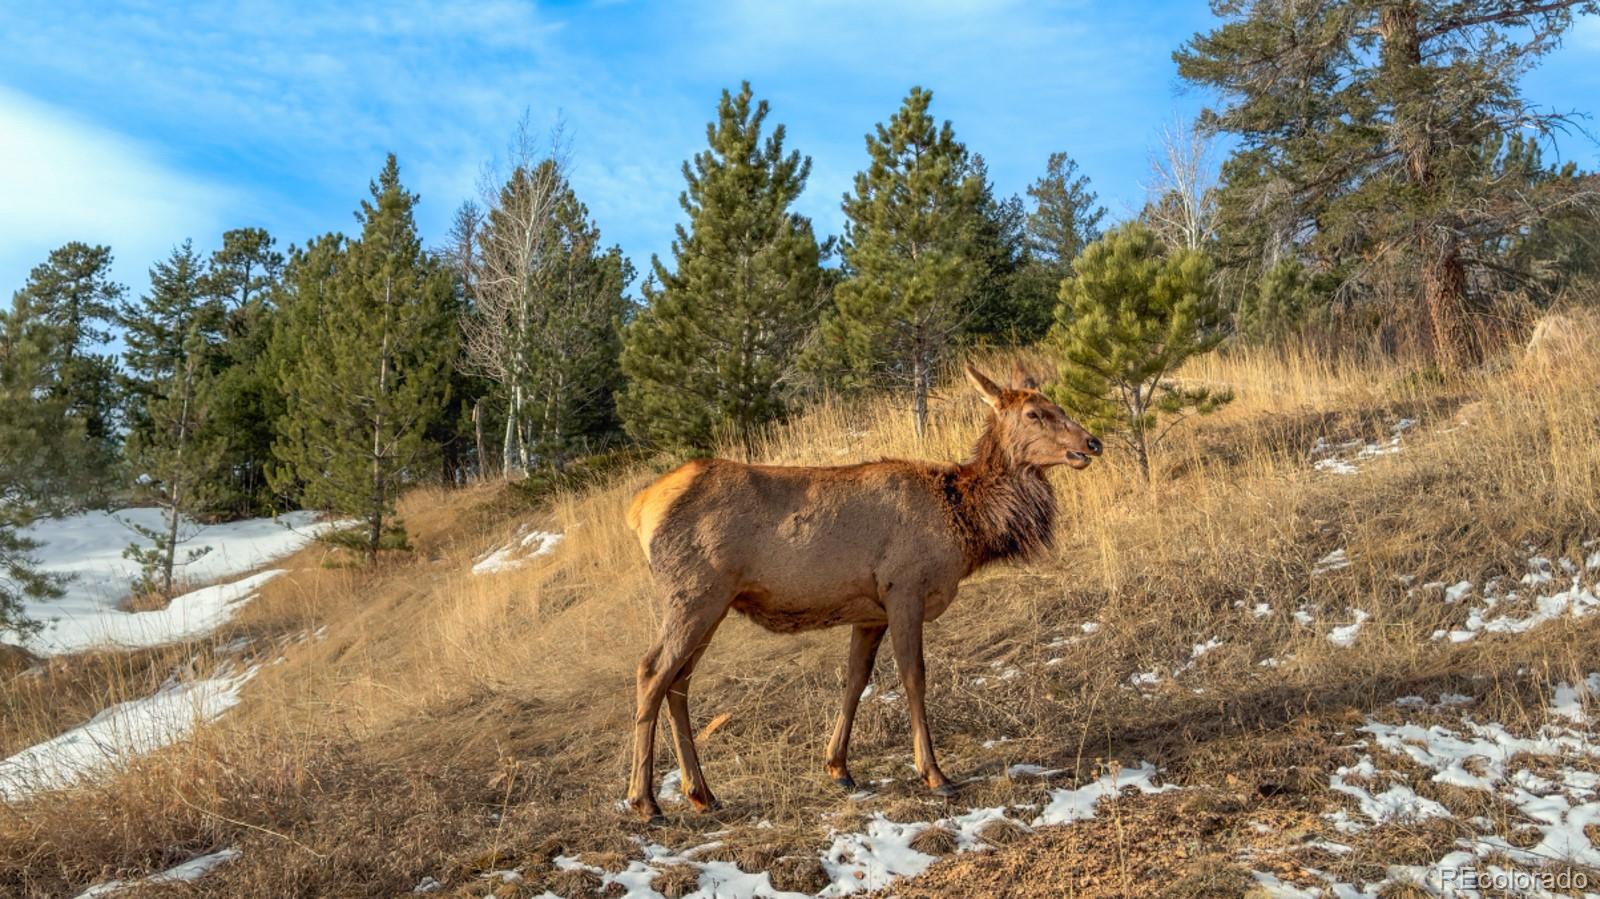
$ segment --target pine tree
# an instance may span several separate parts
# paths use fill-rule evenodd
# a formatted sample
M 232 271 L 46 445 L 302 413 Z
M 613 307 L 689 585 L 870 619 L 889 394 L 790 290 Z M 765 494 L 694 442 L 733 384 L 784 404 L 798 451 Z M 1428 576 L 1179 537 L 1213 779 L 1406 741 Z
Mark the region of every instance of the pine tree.
M 179 548 L 193 536 L 184 530 L 212 500 L 209 495 L 219 487 L 221 463 L 226 446 L 208 425 L 215 402 L 215 379 L 211 359 L 215 351 L 197 318 L 182 339 L 180 353 L 172 368 L 155 370 L 141 386 L 146 405 L 141 417 L 147 427 L 129 441 L 128 452 L 137 475 L 135 495 L 154 504 L 164 515 L 160 530 L 127 521 L 126 525 L 150 542 L 148 547 L 133 542 L 122 555 L 141 564 L 141 574 L 133 586 L 138 594 L 155 593 L 168 598 L 174 594 L 179 570 L 210 552 L 211 546 L 194 546 L 180 554 Z
M 563 249 L 551 276 L 552 312 L 538 334 L 538 352 L 553 363 L 545 366 L 535 392 L 542 405 L 532 433 L 541 453 L 560 469 L 568 458 L 587 449 L 600 449 L 621 432 L 616 400 L 624 382 L 621 366 L 622 329 L 632 305 L 625 295 L 626 286 L 634 277 L 633 269 L 618 247 L 603 248 L 599 231 L 569 186 L 554 211 L 559 243 Z
M 116 321 L 116 310 L 125 293 L 125 287 L 111 280 L 112 253 L 108 247 L 72 242 L 50 252 L 46 262 L 33 269 L 21 291 L 22 301 L 54 329 L 55 374 L 50 389 L 65 402 L 64 416 L 82 424 L 78 431 L 87 444 L 84 473 L 112 473 L 118 441 L 118 374 L 114 357 L 100 350 L 111 338 L 109 326 Z M 110 486 L 106 478 L 81 477 L 75 489 L 90 498 Z
M 225 231 L 221 248 L 210 256 L 205 292 L 224 307 L 219 372 L 212 387 L 214 394 L 207 427 L 220 446 L 219 479 L 209 492 L 206 512 L 216 516 L 239 517 L 270 512 L 274 500 L 266 479 L 276 419 L 282 412 L 282 399 L 269 367 L 265 364 L 286 257 L 275 249 L 275 241 L 265 229 L 248 228 Z
M 185 367 L 192 336 L 200 340 L 204 363 L 210 371 L 221 365 L 218 349 L 221 343 L 225 312 L 222 302 L 209 293 L 206 263 L 188 240 L 150 268 L 151 287 L 138 303 L 123 303 L 118 314 L 125 345 L 122 361 L 128 373 L 125 379 L 125 414 L 130 424 L 130 437 L 147 436 L 150 425 L 147 415 L 151 401 L 164 396 L 164 385 Z
M 1051 326 L 1061 282 L 1071 275 L 1071 263 L 1083 247 L 1099 237 L 1099 224 L 1105 214 L 1104 208 L 1096 205 L 1096 195 L 1089 187 L 1089 178 L 1078 173 L 1077 165 L 1066 153 L 1052 153 L 1048 159 L 1046 172 L 1026 189 L 1033 204 L 1032 210 L 1024 213 L 1021 260 L 1011 283 L 1013 317 L 1020 337 L 1028 343 L 1043 336 Z
M 263 412 L 272 421 L 272 453 L 264 468 L 275 507 L 303 507 L 307 504 L 299 467 L 281 458 L 280 446 L 290 425 L 287 389 L 299 372 L 305 342 L 327 327 L 326 312 L 333 304 L 348 257 L 348 242 L 342 234 L 330 233 L 309 240 L 304 247 L 291 247 L 274 302 L 276 311 L 272 317 L 266 349 L 256 368 L 270 388 L 263 398 L 267 405 Z
M 653 261 L 655 283 L 644 287 L 645 307 L 627 329 L 622 365 L 630 380 L 621 405 L 629 430 L 638 437 L 672 449 L 705 449 L 723 431 L 747 446 L 763 424 L 784 416 L 802 343 L 814 329 L 822 299 L 820 251 L 809 220 L 791 211 L 809 176 L 810 159 L 784 150 L 785 129 L 778 124 L 764 140 L 761 131 L 769 110 L 766 101 L 754 102 L 749 83 L 736 95 L 723 91 L 716 120 L 707 127 L 708 148 L 682 167 L 688 187 L 679 199 L 689 223 L 678 227 L 671 270 L 659 258 Z
M 1119 434 L 1134 452 L 1144 478 L 1150 478 L 1150 454 L 1174 425 L 1190 414 L 1207 414 L 1232 399 L 1230 393 L 1178 385 L 1168 379 L 1187 358 L 1212 350 L 1224 337 L 1210 260 L 1200 251 L 1178 249 L 1166 251 L 1156 234 L 1137 222 L 1117 227 L 1087 247 L 1074 262 L 1075 277 L 1063 282 L 1051 342 L 1061 377 L 1047 392 L 1092 430 Z
M 124 334 L 127 395 L 134 404 L 126 412 L 133 425 L 127 447 L 137 497 L 162 509 L 163 523 L 159 530 L 129 523 L 151 546 L 130 545 L 123 555 L 141 564 L 143 573 L 135 589 L 171 597 L 179 569 L 208 551 L 201 547 L 179 554 L 179 546 L 187 541 L 183 523 L 199 516 L 218 477 L 218 444 L 204 431 L 212 401 L 211 385 L 220 366 L 225 307 L 209 290 L 207 268 L 189 240 L 151 268 L 151 288 L 137 304 L 124 304 L 119 314 Z
M 996 196 L 982 156 L 973 156 L 973 175 L 981 180 L 983 187 L 970 240 L 969 252 L 976 266 L 976 277 L 972 290 L 972 308 L 965 324 L 966 335 L 970 338 L 1014 345 L 1033 342 L 1049 328 L 1054 296 L 1041 297 L 1025 279 L 1031 260 L 1026 244 L 1026 212 L 1020 197 L 1014 196 L 1002 199 Z
M 276 490 L 298 492 L 308 505 L 358 517 L 363 521 L 363 548 L 370 562 L 377 557 L 398 490 L 431 470 L 430 458 L 438 449 L 426 441 L 427 430 L 448 402 L 447 375 L 456 353 L 449 273 L 422 250 L 412 212 L 418 199 L 401 185 L 397 161 L 391 153 L 358 216 L 363 233 L 331 261 L 330 283 L 314 285 L 315 295 L 298 297 L 294 305 L 320 301 L 319 308 L 298 308 L 283 333 L 296 344 L 275 351 L 288 404 L 273 449 L 282 466 L 270 474 Z M 296 275 L 315 276 L 311 269 Z
M 1105 207 L 1097 205 L 1098 196 L 1090 189 L 1089 177 L 1079 174 L 1078 164 L 1066 152 L 1054 152 L 1048 158 L 1045 174 L 1028 187 L 1027 193 L 1036 206 L 1028 215 L 1026 227 L 1027 245 L 1032 257 L 1048 267 L 1058 282 L 1071 275 L 1071 264 L 1085 247 L 1100 237 L 1100 225 L 1106 213 Z
M 477 318 L 479 282 L 482 276 L 482 259 L 480 246 L 485 218 L 482 208 L 469 199 L 458 207 L 443 246 L 438 249 L 437 255 L 450 272 L 455 289 L 455 305 L 462 322 L 463 364 L 453 369 L 451 377 L 451 395 L 459 399 L 454 430 L 466 441 L 466 435 L 471 434 L 470 463 L 452 466 L 447 454 L 445 462 L 447 469 L 455 469 L 454 477 L 487 477 L 492 470 L 493 458 L 488 449 L 485 434 L 496 430 L 488 400 L 494 389 L 493 381 L 474 369 L 468 334 L 471 322 Z M 464 461 L 467 452 L 457 453 Z
M 1572 161 L 1548 166 L 1537 142 L 1524 134 L 1494 134 L 1479 150 L 1480 166 L 1490 181 L 1518 199 L 1510 210 L 1503 199 L 1488 217 L 1495 226 L 1473 228 L 1466 234 L 1471 258 L 1483 261 L 1483 271 L 1475 272 L 1476 278 L 1505 293 L 1519 291 L 1540 306 L 1546 306 L 1574 284 L 1600 274 L 1600 176 L 1580 171 Z
M 48 320 L 32 294 L 17 292 L 10 312 L 0 312 L 0 632 L 26 634 L 36 626 L 24 617 L 22 602 L 59 596 L 60 580 L 40 572 L 31 553 L 38 546 L 21 533 L 38 515 L 69 508 L 89 445 L 84 440 L 82 420 L 69 416 L 69 394 L 57 389 L 64 354 L 60 330 Z
M 1210 33 L 1197 35 L 1174 55 L 1182 78 L 1219 92 L 1222 102 L 1201 121 L 1206 128 L 1238 135 L 1240 148 L 1224 169 L 1222 220 L 1269 246 L 1237 255 L 1264 258 L 1263 269 L 1284 254 L 1282 245 L 1308 232 L 1322 271 L 1359 267 L 1396 272 L 1416 298 L 1415 308 L 1434 359 L 1445 368 L 1468 362 L 1483 353 L 1479 321 L 1491 297 L 1472 288 L 1475 265 L 1464 235 L 1493 230 L 1509 236 L 1525 225 L 1526 199 L 1486 175 L 1477 150 L 1490 135 L 1531 129 L 1547 133 L 1565 121 L 1561 115 L 1538 112 L 1522 98 L 1517 79 L 1570 28 L 1574 11 L 1593 13 L 1600 7 L 1590 0 L 1531 3 L 1478 0 L 1435 4 L 1418 0 L 1342 0 L 1314 4 L 1228 3 L 1215 7 L 1226 21 Z
M 1258 281 L 1255 291 L 1246 295 L 1238 310 L 1238 331 L 1247 339 L 1258 342 L 1270 342 L 1298 331 L 1317 310 L 1317 295 L 1306 268 L 1298 259 L 1288 258 L 1281 261 L 1266 272 Z
M 919 436 L 926 431 L 928 397 L 940 360 L 964 330 L 983 268 L 973 249 L 986 187 L 948 121 L 938 126 L 928 112 L 933 94 L 914 87 L 896 114 L 866 139 L 871 165 L 856 175 L 854 191 L 844 197 L 845 231 L 841 249 L 845 278 L 835 292 L 835 309 L 824 330 L 825 338 L 860 379 L 891 379 L 911 386 L 914 419 Z

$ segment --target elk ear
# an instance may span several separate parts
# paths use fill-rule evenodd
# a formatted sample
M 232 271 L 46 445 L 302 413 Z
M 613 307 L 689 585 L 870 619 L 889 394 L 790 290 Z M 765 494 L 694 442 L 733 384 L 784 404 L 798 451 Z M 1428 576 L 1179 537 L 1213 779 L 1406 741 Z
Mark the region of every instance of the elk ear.
M 1039 384 L 1038 379 L 1027 371 L 1020 361 L 1014 364 L 1011 382 L 1011 386 L 1015 389 L 1037 390 Z
M 1003 389 L 969 363 L 965 367 L 965 372 L 969 380 L 984 399 L 992 408 L 999 410 L 1003 397 Z

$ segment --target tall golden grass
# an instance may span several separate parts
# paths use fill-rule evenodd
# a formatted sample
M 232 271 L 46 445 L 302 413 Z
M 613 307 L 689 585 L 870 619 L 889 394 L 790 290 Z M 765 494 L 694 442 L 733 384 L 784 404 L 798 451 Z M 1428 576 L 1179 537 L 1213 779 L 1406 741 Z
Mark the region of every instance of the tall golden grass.
M 1459 647 L 1427 639 L 1461 610 L 1409 596 L 1396 575 L 1451 581 L 1519 571 L 1529 545 L 1568 555 L 1600 531 L 1600 392 L 1589 361 L 1568 357 L 1531 365 L 1513 357 L 1488 370 L 1447 380 L 1395 363 L 1292 347 L 1219 353 L 1190 362 L 1181 377 L 1230 387 L 1238 399 L 1217 414 L 1184 423 L 1160 447 L 1151 484 L 1116 446 L 1090 470 L 1056 474 L 1063 536 L 1047 560 L 980 573 L 929 635 L 930 711 L 945 770 L 969 783 L 963 805 L 1036 801 L 1040 785 L 995 775 L 1017 760 L 1068 767 L 1087 777 L 1098 758 L 1155 760 L 1173 779 L 1196 783 L 1327 760 L 1333 750 L 1296 748 L 1308 725 L 1427 688 L 1474 690 L 1505 719 L 1532 720 L 1531 692 L 1593 666 L 1600 643 L 1593 622 L 1553 623 L 1531 638 L 1486 638 Z M 528 508 L 500 485 L 412 493 L 400 508 L 416 547 L 370 571 L 326 566 L 324 550 L 307 550 L 234 622 L 206 643 L 134 657 L 61 660 L 45 679 L 9 677 L 0 688 L 0 746 L 20 747 L 121 696 L 144 693 L 172 666 L 246 635 L 262 668 L 240 708 L 196 739 L 73 792 L 0 810 L 0 892 L 53 896 L 107 875 L 135 875 L 222 845 L 242 845 L 246 856 L 193 887 L 221 895 L 393 895 L 427 876 L 470 885 L 484 864 L 526 866 L 531 896 L 558 851 L 610 863 L 636 851 L 637 826 L 613 807 L 624 786 L 634 667 L 659 621 L 645 560 L 622 519 L 629 497 L 657 472 L 641 465 L 605 484 Z M 698 671 L 691 703 L 696 723 L 720 722 L 701 747 L 708 776 L 729 809 L 703 818 L 668 805 L 672 822 L 648 838 L 685 846 L 720 830 L 730 850 L 772 857 L 813 850 L 863 812 L 829 787 L 819 765 L 841 689 L 844 633 L 779 637 L 730 618 Z M 938 393 L 928 434 L 919 440 L 901 396 L 824 400 L 757 441 L 754 455 L 772 463 L 836 464 L 883 456 L 961 459 L 982 426 L 982 404 L 952 378 Z M 881 780 L 889 813 L 937 817 L 909 777 L 906 726 L 898 705 L 868 700 L 860 716 L 853 762 L 860 780 Z M 1365 461 L 1356 476 L 1314 470 L 1316 441 L 1386 440 L 1400 418 L 1417 419 L 1400 452 Z M 530 523 L 566 535 L 558 550 L 515 570 L 475 577 L 471 563 Z M 1324 639 L 1358 607 L 1373 616 L 1351 650 Z M 1314 578 L 1316 560 L 1343 547 L 1352 566 Z M 1193 645 L 1216 637 L 1224 643 L 1181 672 Z M 1131 689 L 1130 674 L 1165 671 L 1154 690 Z M 880 659 L 876 690 L 893 695 L 893 663 Z M 1290 616 L 1303 607 L 1316 621 L 1307 628 Z

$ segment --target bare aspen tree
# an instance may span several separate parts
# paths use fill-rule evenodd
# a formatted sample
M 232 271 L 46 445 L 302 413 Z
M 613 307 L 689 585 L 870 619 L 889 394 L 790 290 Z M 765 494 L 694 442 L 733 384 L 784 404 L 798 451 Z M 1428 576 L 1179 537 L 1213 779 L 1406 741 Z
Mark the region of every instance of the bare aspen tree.
M 503 168 L 486 170 L 481 186 L 484 219 L 476 232 L 479 246 L 474 304 L 463 323 L 466 363 L 470 370 L 497 383 L 504 393 L 506 422 L 502 446 L 502 471 L 508 476 L 528 469 L 532 460 L 526 434 L 539 333 L 550 297 L 545 290 L 551 269 L 559 263 L 556 210 L 564 195 L 567 152 L 559 126 L 543 144 L 535 136 L 525 115 L 513 136 Z
M 567 174 L 569 153 L 558 125 L 543 143 L 532 135 L 525 119 L 516 132 L 504 169 L 485 175 L 482 201 L 483 215 L 476 227 L 475 279 L 464 325 L 469 369 L 495 382 L 504 401 L 505 417 L 502 450 L 502 473 L 509 478 L 544 463 L 561 469 L 569 452 L 614 425 L 613 394 L 621 379 L 616 374 L 621 322 L 626 313 L 625 288 L 633 273 L 618 248 L 602 249 L 600 233 L 572 189 Z
M 1148 198 L 1143 218 L 1169 247 L 1196 250 L 1202 249 L 1216 234 L 1217 210 L 1217 179 L 1211 151 L 1211 140 L 1190 123 L 1179 119 L 1163 127 L 1160 147 L 1151 157 L 1151 179 L 1146 188 Z

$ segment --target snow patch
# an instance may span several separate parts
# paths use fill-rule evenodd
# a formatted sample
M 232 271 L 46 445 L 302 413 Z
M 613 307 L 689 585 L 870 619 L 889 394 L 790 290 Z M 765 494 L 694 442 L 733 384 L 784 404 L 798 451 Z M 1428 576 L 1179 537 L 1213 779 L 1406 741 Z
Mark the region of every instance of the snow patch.
M 817 896 L 833 897 L 881 889 L 898 878 L 918 876 L 938 859 L 911 848 L 912 841 L 927 829 L 940 827 L 955 835 L 956 853 L 988 849 L 978 833 L 995 821 L 1005 821 L 1027 831 L 1029 824 L 1013 815 L 1019 807 L 975 808 L 958 815 L 925 822 L 899 823 L 876 814 L 861 831 L 835 832 L 819 860 L 830 882 Z M 602 890 L 626 899 L 651 899 L 660 895 L 649 886 L 664 866 L 687 865 L 700 872 L 695 896 L 713 896 L 719 899 L 754 899 L 758 897 L 802 897 L 774 890 L 767 872 L 747 873 L 731 863 L 696 859 L 707 846 L 675 851 L 659 844 L 641 843 L 642 858 L 630 861 L 622 871 L 610 872 L 572 857 L 558 856 L 553 862 L 558 869 L 585 869 L 601 876 Z M 1093 817 L 1099 802 L 1129 788 L 1151 794 L 1179 788 L 1174 785 L 1154 785 L 1157 770 L 1147 762 L 1134 767 L 1110 772 L 1080 788 L 1051 790 L 1045 811 L 1034 819 L 1031 825 L 1064 824 Z M 1012 765 L 1007 775 L 1048 776 L 1062 772 L 1033 765 Z
M 1152 763 L 1144 762 L 1135 767 L 1119 769 L 1102 776 L 1089 784 L 1075 789 L 1058 789 L 1050 791 L 1049 800 L 1040 814 L 1033 822 L 1034 826 L 1065 824 L 1094 817 L 1096 807 L 1101 800 L 1118 795 L 1124 789 L 1137 789 L 1140 793 L 1151 794 L 1177 789 L 1175 785 L 1169 784 L 1158 786 L 1153 783 L 1158 772 Z
M 1351 564 L 1345 548 L 1340 548 L 1330 552 L 1319 560 L 1315 565 L 1312 571 L 1313 576 L 1320 575 L 1345 568 Z
M 115 608 L 102 608 L 94 615 L 61 619 L 27 644 L 30 650 L 46 655 L 70 653 L 94 648 L 137 649 L 202 638 L 230 619 L 243 605 L 256 596 L 261 586 L 284 572 L 280 569 L 270 569 L 232 582 L 205 587 L 173 598 L 164 609 L 128 613 Z
M 177 883 L 193 883 L 214 869 L 240 857 L 242 853 L 238 848 L 230 848 L 197 857 L 166 870 L 136 881 L 113 880 L 94 885 L 78 895 L 75 899 L 93 899 L 114 894 L 133 887 Z
M 527 529 L 523 529 L 511 542 L 480 557 L 471 569 L 472 574 L 481 575 L 517 569 L 533 559 L 551 553 L 564 538 L 564 534 Z
M 228 618 L 245 596 L 227 589 L 230 585 L 184 594 L 165 610 L 129 614 L 119 608 L 131 593 L 131 584 L 141 571 L 136 563 L 121 556 L 131 543 L 148 549 L 147 541 L 123 522 L 158 529 L 163 525 L 161 509 L 134 508 L 111 512 L 97 511 L 37 521 L 20 533 L 41 545 L 33 553 L 42 571 L 67 578 L 61 598 L 23 600 L 23 616 L 44 625 L 36 635 L 23 639 L 13 632 L 0 632 L 0 642 L 17 644 L 40 656 L 73 652 L 104 644 L 122 647 L 141 647 L 198 637 Z M 316 513 L 301 511 L 280 516 L 204 526 L 185 519 L 180 524 L 180 537 L 187 539 L 178 551 L 208 546 L 211 551 L 181 569 L 181 579 L 192 584 L 233 578 L 294 552 L 337 523 L 315 523 Z M 262 581 L 249 581 L 240 591 L 257 588 Z
M 1522 587 L 1517 590 L 1505 590 L 1505 579 L 1495 578 L 1486 584 L 1479 601 L 1468 608 L 1465 623 L 1459 628 L 1435 630 L 1431 636 L 1434 641 L 1447 640 L 1454 643 L 1468 642 L 1483 634 L 1520 634 L 1551 621 L 1565 618 L 1578 619 L 1600 610 L 1600 599 L 1584 581 L 1584 569 L 1565 556 L 1554 561 L 1542 555 L 1532 555 L 1527 562 L 1527 571 L 1518 582 Z M 1471 582 L 1463 581 L 1446 591 L 1446 602 L 1455 602 L 1469 595 Z
M 1148 672 L 1139 672 L 1130 676 L 1129 680 L 1129 684 L 1135 687 L 1150 687 L 1155 685 L 1160 682 L 1161 678 L 1159 671 L 1153 670 Z
M 169 746 L 190 736 L 200 724 L 215 719 L 239 702 L 241 690 L 257 670 L 253 667 L 241 673 L 184 682 L 170 682 L 149 697 L 119 703 L 102 710 L 85 724 L 17 753 L 0 762 L 0 801 L 16 802 L 41 791 L 66 788 L 107 769 L 114 768 L 132 758 Z
M 1353 779 L 1372 781 L 1379 777 L 1371 756 L 1364 755 L 1356 766 L 1341 766 L 1330 778 L 1330 788 L 1356 798 L 1359 811 L 1376 824 L 1397 823 L 1408 824 L 1435 817 L 1451 818 L 1449 811 L 1437 802 L 1418 795 L 1409 787 L 1403 784 L 1395 784 L 1375 796 L 1369 789 L 1351 781 Z
M 1333 443 L 1320 436 L 1311 449 L 1311 454 L 1316 460 L 1313 464 L 1314 470 L 1340 475 L 1356 475 L 1361 470 L 1355 463 L 1401 452 L 1403 448 L 1403 434 L 1417 425 L 1415 419 L 1403 418 L 1390 427 L 1390 438 L 1381 442 L 1369 442 L 1359 439 Z
M 1354 643 L 1363 625 L 1370 617 L 1369 613 L 1356 608 L 1353 612 L 1354 621 L 1350 624 L 1332 629 L 1327 636 L 1328 640 L 1336 646 L 1347 648 Z
M 1495 831 L 1495 822 L 1483 818 L 1467 821 L 1474 835 L 1457 840 L 1460 850 L 1430 867 L 1391 866 L 1391 878 L 1416 885 L 1437 883 L 1442 868 L 1480 867 L 1482 858 L 1500 855 L 1519 865 L 1538 867 L 1557 861 L 1593 867 L 1600 866 L 1600 849 L 1592 844 L 1586 829 L 1600 823 L 1600 776 L 1592 770 L 1600 756 L 1600 746 L 1584 731 L 1556 723 L 1558 719 L 1575 721 L 1586 712 L 1579 703 L 1581 692 L 1600 688 L 1600 674 L 1591 674 L 1579 689 L 1563 683 L 1554 689 L 1547 722 L 1530 737 L 1518 737 L 1498 723 L 1481 724 L 1464 717 L 1458 729 L 1409 723 L 1393 724 L 1370 720 L 1360 729 L 1382 751 L 1403 757 L 1430 774 L 1432 782 L 1491 794 L 1518 811 L 1525 826 L 1539 834 L 1535 845 L 1516 845 Z M 1331 779 L 1331 788 L 1356 798 L 1359 812 L 1374 824 L 1451 816 L 1440 804 L 1416 795 L 1398 772 L 1379 772 L 1371 755 L 1364 755 L 1358 765 L 1339 769 Z M 1341 831 L 1352 832 L 1368 827 L 1343 811 L 1326 816 Z M 1536 770 L 1513 763 L 1530 758 L 1544 761 Z M 1379 782 L 1390 782 L 1388 789 L 1375 795 L 1372 791 Z

